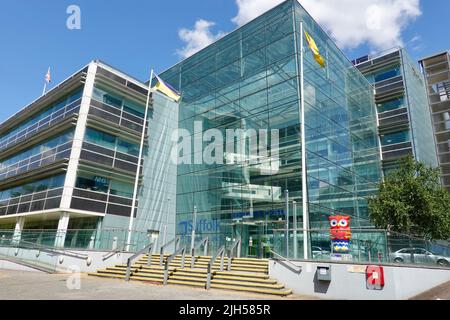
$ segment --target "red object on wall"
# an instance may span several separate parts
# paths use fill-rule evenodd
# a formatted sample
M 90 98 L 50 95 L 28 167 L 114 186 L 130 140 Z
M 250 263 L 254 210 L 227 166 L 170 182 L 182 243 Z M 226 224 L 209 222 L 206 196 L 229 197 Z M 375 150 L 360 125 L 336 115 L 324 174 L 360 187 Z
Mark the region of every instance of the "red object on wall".
M 378 266 L 372 265 L 366 267 L 366 281 L 367 289 L 374 290 L 382 290 L 385 284 L 384 275 L 384 270 L 382 266 Z
M 331 216 L 329 217 L 330 227 L 330 236 L 331 240 L 350 240 L 351 238 L 350 220 L 350 216 L 344 216 L 338 215 L 340 216 Z

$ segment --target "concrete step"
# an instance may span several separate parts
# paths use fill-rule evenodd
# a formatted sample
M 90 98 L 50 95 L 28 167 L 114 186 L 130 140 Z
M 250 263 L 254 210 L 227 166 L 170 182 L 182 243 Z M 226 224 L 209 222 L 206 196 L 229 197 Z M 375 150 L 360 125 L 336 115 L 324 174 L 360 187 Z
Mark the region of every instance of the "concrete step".
M 273 284 L 263 283 L 252 282 L 240 281 L 226 280 L 216 279 L 212 279 L 210 284 L 217 284 L 235 286 L 243 287 L 248 288 L 263 288 L 276 290 L 283 289 L 285 286 L 277 283 Z
M 125 275 L 114 274 L 106 273 L 88 273 L 88 276 L 102 277 L 106 278 L 110 278 L 125 279 Z
M 266 274 L 254 273 L 248 272 L 230 271 L 216 271 L 212 273 L 215 275 L 226 275 L 230 276 L 249 277 L 254 278 L 269 279 L 269 276 Z
M 215 280 L 226 280 L 237 281 L 254 282 L 258 283 L 275 284 L 277 283 L 277 281 L 273 279 L 254 278 L 250 277 L 244 277 L 225 275 L 214 275 L 213 278 Z
M 230 290 L 237 291 L 243 291 L 257 293 L 273 295 L 282 296 L 287 296 L 293 293 L 291 289 L 279 290 L 260 288 L 256 288 L 246 287 L 227 285 L 219 284 L 211 284 L 211 288 Z
M 169 279 L 168 282 L 168 284 L 186 285 L 189 286 L 200 287 L 204 288 L 206 287 L 205 283 L 198 282 L 194 281 L 190 281 L 174 280 Z

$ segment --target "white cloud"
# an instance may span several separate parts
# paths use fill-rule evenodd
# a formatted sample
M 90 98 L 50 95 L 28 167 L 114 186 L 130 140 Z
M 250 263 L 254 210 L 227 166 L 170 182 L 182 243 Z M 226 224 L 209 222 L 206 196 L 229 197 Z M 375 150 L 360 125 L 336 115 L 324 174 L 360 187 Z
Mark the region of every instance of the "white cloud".
M 191 30 L 184 28 L 179 31 L 179 36 L 182 41 L 187 44 L 181 49 L 177 50 L 177 52 L 182 58 L 186 58 L 194 54 L 224 35 L 224 33 L 220 32 L 216 34 L 212 33 L 211 29 L 216 23 L 208 21 L 201 19 L 195 23 L 194 29 Z
M 402 32 L 406 26 L 421 14 L 420 5 L 420 0 L 301 0 L 299 1 L 312 16 L 335 39 L 341 48 L 354 48 L 366 43 L 375 50 L 382 50 L 403 45 Z M 236 0 L 238 7 L 238 15 L 231 21 L 240 26 L 282 2 L 284 0 Z

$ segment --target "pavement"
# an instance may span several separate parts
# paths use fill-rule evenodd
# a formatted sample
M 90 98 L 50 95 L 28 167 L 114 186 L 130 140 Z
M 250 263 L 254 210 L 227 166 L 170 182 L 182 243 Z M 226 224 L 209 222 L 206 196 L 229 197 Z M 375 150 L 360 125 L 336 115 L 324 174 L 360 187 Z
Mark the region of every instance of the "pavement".
M 432 289 L 414 297 L 409 300 L 450 300 L 450 281 L 449 281 Z
M 35 272 L 4 270 L 0 270 L 0 300 L 317 300 L 317 298 L 297 295 L 292 295 L 288 297 L 280 297 L 269 295 L 256 294 L 214 289 L 208 291 L 204 289 L 185 286 L 170 285 L 164 286 L 135 281 L 126 282 L 119 279 L 98 278 L 82 274 L 50 274 Z

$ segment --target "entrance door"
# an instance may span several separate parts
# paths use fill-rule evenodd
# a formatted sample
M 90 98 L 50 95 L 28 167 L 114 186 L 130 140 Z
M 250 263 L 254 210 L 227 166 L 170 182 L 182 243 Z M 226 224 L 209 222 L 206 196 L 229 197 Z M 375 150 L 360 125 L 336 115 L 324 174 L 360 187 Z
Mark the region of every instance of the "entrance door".
M 262 224 L 255 222 L 248 222 L 238 221 L 233 224 L 233 239 L 236 239 L 240 236 L 242 240 L 241 252 L 241 256 L 243 257 L 260 258 L 261 250 L 261 241 L 264 241 L 264 227 Z

